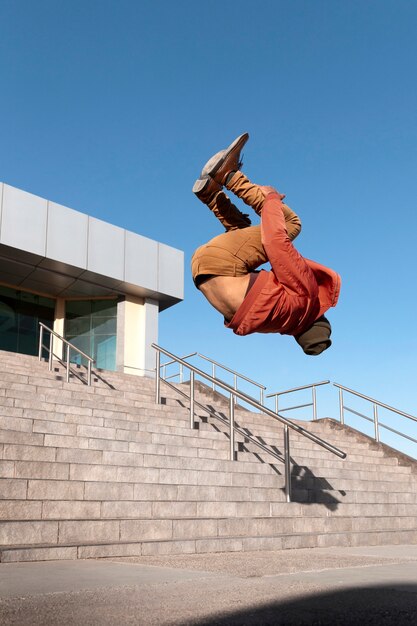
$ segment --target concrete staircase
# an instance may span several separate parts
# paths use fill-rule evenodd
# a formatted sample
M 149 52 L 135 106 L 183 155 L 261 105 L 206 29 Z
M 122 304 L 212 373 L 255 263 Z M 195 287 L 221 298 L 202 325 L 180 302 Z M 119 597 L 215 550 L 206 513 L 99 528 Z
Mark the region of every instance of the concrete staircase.
M 189 428 L 188 409 L 175 393 L 163 386 L 164 405 L 154 404 L 154 382 L 147 379 L 107 372 L 97 373 L 90 388 L 75 378 L 66 384 L 64 372 L 58 367 L 52 372 L 35 358 L 0 351 L 0 557 L 2 562 L 205 552 L 272 550 L 319 546 L 417 543 L 417 462 L 328 419 L 302 425 L 348 453 L 344 462 L 296 433 L 291 433 L 293 503 L 285 503 L 283 465 L 244 439 L 238 436 L 238 461 L 229 461 L 229 443 L 225 426 L 201 413 L 196 431 Z M 270 418 L 237 408 L 236 421 L 276 452 L 282 452 L 283 433 L 281 425 Z M 223 400 L 201 384 L 198 399 L 223 411 Z

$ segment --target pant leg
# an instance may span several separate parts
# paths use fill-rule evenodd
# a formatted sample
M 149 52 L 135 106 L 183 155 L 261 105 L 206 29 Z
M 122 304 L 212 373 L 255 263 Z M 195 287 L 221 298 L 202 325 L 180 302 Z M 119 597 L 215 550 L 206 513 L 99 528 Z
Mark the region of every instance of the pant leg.
M 268 261 L 261 237 L 261 225 L 239 229 L 233 229 L 214 238 L 196 250 L 192 258 L 191 267 L 194 282 L 198 283 L 198 276 L 206 275 L 217 276 L 243 276 L 253 271 Z
M 233 204 L 228 196 L 222 191 L 218 192 L 207 205 L 213 213 L 219 220 L 227 231 L 245 228 L 251 225 L 251 222 L 248 215 L 243 213 Z
M 227 189 L 231 191 L 245 203 L 253 208 L 258 215 L 261 215 L 262 209 L 264 202 L 265 196 L 259 186 L 251 182 L 242 172 L 238 171 L 226 185 Z M 290 240 L 294 240 L 301 231 L 301 220 L 286 204 L 282 203 L 282 208 L 284 215 L 286 229 Z

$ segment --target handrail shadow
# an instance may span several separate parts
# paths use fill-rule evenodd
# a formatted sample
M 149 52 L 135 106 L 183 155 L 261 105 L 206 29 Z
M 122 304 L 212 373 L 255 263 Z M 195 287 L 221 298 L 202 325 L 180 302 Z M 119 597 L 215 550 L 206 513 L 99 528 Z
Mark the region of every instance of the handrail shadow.
M 342 496 L 346 496 L 346 492 L 342 490 L 336 490 L 331 484 L 328 479 L 322 476 L 318 476 L 306 465 L 300 465 L 295 458 L 291 455 L 291 472 L 292 502 L 300 503 L 309 505 L 314 504 L 318 504 L 334 512 L 342 502 L 330 492 L 336 492 Z M 241 432 L 246 433 L 252 440 L 255 439 L 265 447 L 283 464 L 285 463 L 284 451 L 279 448 L 276 444 L 272 445 L 266 441 L 263 437 L 254 434 L 249 428 L 242 425 L 236 419 L 235 424 Z M 278 475 L 284 474 L 275 463 L 269 463 L 263 459 L 259 452 L 255 452 L 247 446 L 249 439 L 245 442 L 238 442 L 237 456 L 241 451 L 250 454 L 261 463 L 266 464 Z M 216 424 L 204 419 L 215 430 L 224 434 L 226 438 L 229 438 L 229 432 L 224 430 Z M 216 412 L 213 406 L 207 405 L 211 412 Z M 226 417 L 222 412 L 218 412 L 226 421 Z M 280 489 L 285 493 L 285 488 Z

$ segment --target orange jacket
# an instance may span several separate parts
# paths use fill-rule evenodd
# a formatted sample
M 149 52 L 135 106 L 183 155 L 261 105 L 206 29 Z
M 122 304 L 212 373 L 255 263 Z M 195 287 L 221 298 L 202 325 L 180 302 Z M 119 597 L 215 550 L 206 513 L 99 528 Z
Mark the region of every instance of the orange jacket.
M 266 198 L 262 211 L 261 220 L 262 242 L 271 265 L 271 271 L 262 270 L 237 311 L 230 322 L 224 324 L 238 335 L 247 335 L 255 332 L 297 335 L 309 328 L 316 319 L 322 315 L 331 307 L 336 306 L 339 296 L 341 280 L 338 273 L 320 264 L 302 257 L 295 248 L 289 239 L 286 231 L 281 199 L 279 193 L 270 193 Z

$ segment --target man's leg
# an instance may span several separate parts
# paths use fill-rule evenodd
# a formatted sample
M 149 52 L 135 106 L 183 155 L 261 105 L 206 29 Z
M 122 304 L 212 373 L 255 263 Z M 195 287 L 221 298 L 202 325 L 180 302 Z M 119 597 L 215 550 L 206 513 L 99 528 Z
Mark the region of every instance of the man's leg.
M 195 281 L 198 275 L 224 276 L 243 276 L 255 270 L 268 261 L 261 239 L 261 226 L 257 225 L 241 229 L 233 229 L 214 238 L 196 250 L 192 258 L 192 274 Z
M 242 215 L 235 206 L 227 199 L 221 198 L 217 204 L 210 206 L 210 199 L 225 186 L 232 191 L 260 215 L 264 199 L 264 194 L 258 186 L 250 182 L 248 178 L 240 171 L 242 165 L 241 158 L 241 150 L 249 138 L 248 133 L 244 133 L 234 140 L 229 147 L 215 154 L 204 166 L 199 179 L 194 183 L 193 191 L 203 202 L 207 204 L 225 226 L 226 230 L 245 227 L 241 220 Z M 301 229 L 301 222 L 298 217 L 287 205 L 283 204 L 283 208 L 288 235 L 292 241 L 299 233 Z M 247 222 L 246 226 L 251 225 L 247 215 L 243 215 Z
M 219 192 L 208 205 L 211 210 L 221 223 L 225 227 L 226 231 L 245 228 L 251 225 L 251 221 L 248 214 L 244 214 L 233 204 L 228 196 L 223 192 Z
M 229 147 L 215 154 L 204 166 L 199 179 L 196 183 L 199 189 L 207 189 L 216 185 L 219 190 L 224 186 L 231 190 L 247 204 L 252 207 L 260 216 L 263 204 L 264 195 L 257 185 L 252 184 L 240 170 L 242 165 L 241 156 L 241 150 L 249 138 L 248 133 L 244 133 L 235 139 Z M 291 241 L 298 235 L 301 229 L 301 222 L 297 215 L 284 203 L 283 208 L 287 231 Z M 195 189 L 192 190 L 197 193 Z
M 263 205 L 265 197 L 264 193 L 259 186 L 251 182 L 241 171 L 237 171 L 228 176 L 225 187 L 231 191 L 245 203 L 253 208 L 258 215 L 261 215 Z M 286 230 L 291 241 L 295 239 L 301 230 L 301 220 L 286 204 L 282 203 L 282 209 L 284 214 Z
M 198 198 L 205 204 L 206 204 L 226 229 L 226 231 L 245 228 L 251 225 L 251 221 L 248 215 L 240 212 L 238 208 L 234 205 L 226 194 L 222 190 L 222 186 L 218 184 L 212 179 L 198 179 L 194 185 L 193 191 Z

